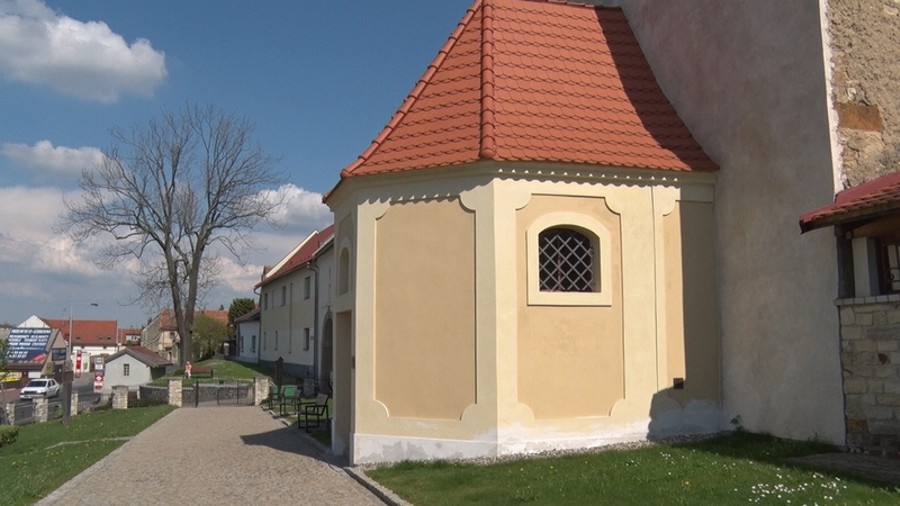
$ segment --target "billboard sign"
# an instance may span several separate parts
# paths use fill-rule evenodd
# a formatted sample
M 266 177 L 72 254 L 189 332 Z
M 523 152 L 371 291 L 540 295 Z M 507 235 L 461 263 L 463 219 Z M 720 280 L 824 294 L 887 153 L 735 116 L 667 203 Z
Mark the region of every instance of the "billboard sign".
M 34 363 L 41 364 L 46 360 L 49 342 L 53 330 L 49 328 L 12 328 L 8 337 L 9 349 L 8 358 L 9 364 L 17 364 Z

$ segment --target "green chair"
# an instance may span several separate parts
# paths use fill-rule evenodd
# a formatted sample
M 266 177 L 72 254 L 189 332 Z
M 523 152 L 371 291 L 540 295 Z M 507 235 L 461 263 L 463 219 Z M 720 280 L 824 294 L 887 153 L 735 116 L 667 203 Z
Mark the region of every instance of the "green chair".
M 268 407 L 269 411 L 273 409 L 273 404 L 277 404 L 281 402 L 282 388 L 270 382 L 269 387 L 269 395 L 267 399 Z
M 293 403 L 294 397 L 298 395 L 298 385 L 285 385 L 280 397 L 280 415 L 284 417 L 287 413 L 287 407 Z

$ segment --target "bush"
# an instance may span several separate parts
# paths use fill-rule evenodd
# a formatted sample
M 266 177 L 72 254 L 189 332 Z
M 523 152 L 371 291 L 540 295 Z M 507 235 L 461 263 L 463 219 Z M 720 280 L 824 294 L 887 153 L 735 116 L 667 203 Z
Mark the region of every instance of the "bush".
M 7 425 L 0 425 L 0 446 L 1 448 L 4 444 L 8 445 L 16 442 L 19 432 L 19 428 L 15 426 Z

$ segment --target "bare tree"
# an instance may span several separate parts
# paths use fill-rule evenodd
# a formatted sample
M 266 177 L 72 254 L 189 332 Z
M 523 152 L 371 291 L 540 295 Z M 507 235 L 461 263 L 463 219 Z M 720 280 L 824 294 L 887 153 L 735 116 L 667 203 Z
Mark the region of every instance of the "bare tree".
M 179 359 L 181 364 L 190 359 L 194 316 L 197 302 L 217 281 L 217 259 L 210 247 L 217 244 L 240 261 L 249 246 L 249 235 L 255 225 L 272 217 L 282 202 L 274 188 L 283 183 L 282 176 L 273 170 L 273 161 L 252 138 L 254 127 L 247 119 L 225 113 L 211 106 L 201 107 L 188 104 L 175 113 L 165 109 L 146 125 L 132 127 L 130 131 L 112 130 L 113 144 L 105 153 L 105 159 L 96 170 L 83 170 L 80 185 L 83 192 L 75 201 L 66 201 L 67 213 L 59 224 L 77 243 L 96 236 L 112 237 L 97 259 L 98 265 L 108 268 L 130 259 L 138 259 L 141 267 L 136 277 L 140 289 L 137 299 L 157 306 L 170 297 L 181 340 Z

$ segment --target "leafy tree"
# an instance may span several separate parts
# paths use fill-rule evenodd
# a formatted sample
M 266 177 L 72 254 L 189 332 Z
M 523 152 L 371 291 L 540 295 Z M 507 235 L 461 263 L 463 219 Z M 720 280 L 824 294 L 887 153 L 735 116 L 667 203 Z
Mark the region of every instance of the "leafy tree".
M 256 308 L 256 304 L 254 300 L 250 298 L 235 298 L 232 302 L 229 308 L 228 313 L 229 328 L 233 336 L 235 330 L 235 320 L 246 314 L 250 313 Z
M 254 127 L 246 119 L 227 114 L 212 106 L 200 107 L 188 104 L 176 113 L 163 109 L 159 117 L 142 126 L 136 124 L 130 131 L 112 130 L 113 143 L 99 167 L 83 170 L 80 185 L 82 194 L 73 201 L 66 200 L 67 213 L 57 227 L 79 242 L 97 236 L 110 239 L 97 260 L 98 265 L 107 268 L 136 258 L 140 267 L 135 276 L 140 291 L 135 300 L 157 308 L 171 304 L 181 340 L 179 360 L 182 366 L 193 349 L 193 331 L 196 305 L 218 280 L 218 259 L 210 247 L 216 245 L 240 261 L 250 245 L 248 240 L 255 224 L 274 217 L 283 201 L 273 189 L 282 184 L 282 176 L 272 170 L 273 160 L 252 140 Z
M 195 318 L 193 324 L 193 356 L 195 360 L 204 360 L 211 357 L 228 338 L 228 329 L 226 325 L 204 313 L 199 313 Z

